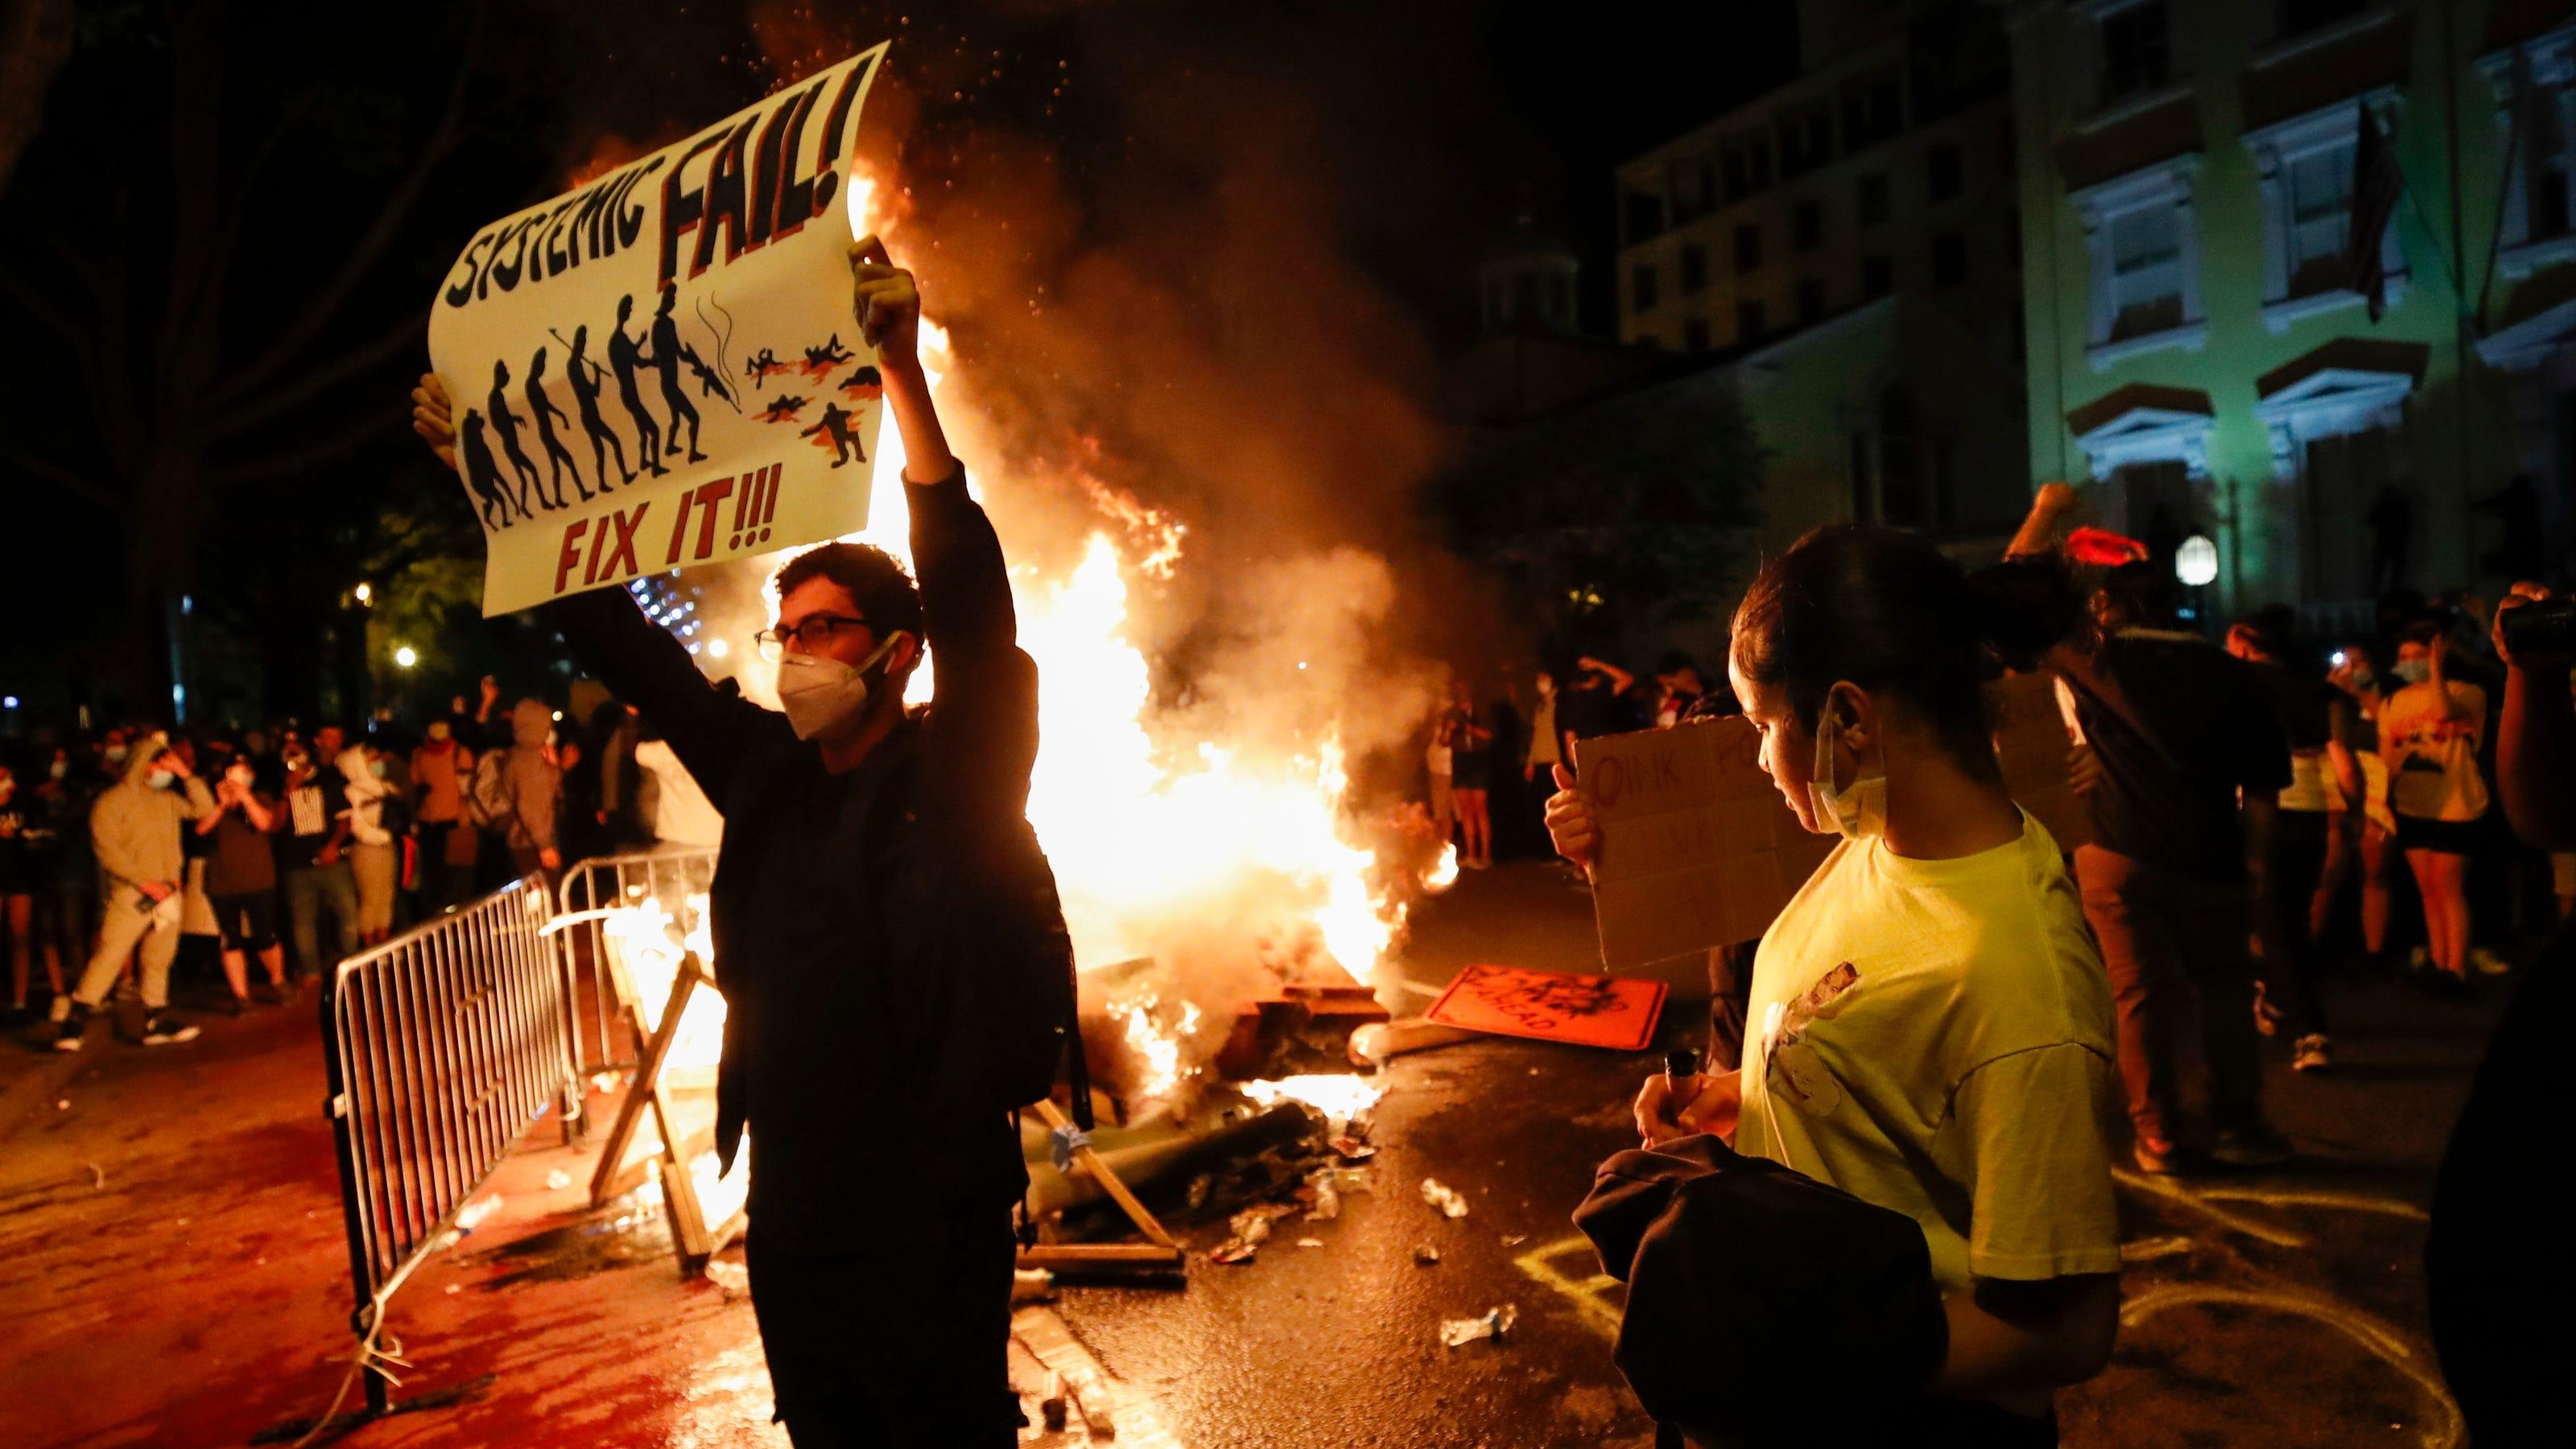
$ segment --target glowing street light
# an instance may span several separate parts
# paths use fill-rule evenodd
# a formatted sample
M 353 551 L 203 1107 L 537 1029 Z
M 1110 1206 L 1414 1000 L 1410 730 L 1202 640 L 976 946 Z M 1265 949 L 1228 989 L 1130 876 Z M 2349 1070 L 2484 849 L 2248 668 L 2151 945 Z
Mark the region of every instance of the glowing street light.
M 2218 572 L 2218 553 L 2214 542 L 2206 536 L 2196 534 L 2185 540 L 2176 552 L 2175 571 L 2177 580 L 2188 587 L 2206 587 L 2216 579 Z
M 360 582 L 354 587 L 353 594 L 355 601 L 362 606 L 371 606 L 373 597 L 372 585 L 366 582 Z
M 729 653 L 729 645 L 725 639 L 720 637 L 709 640 L 705 650 L 711 657 L 719 659 L 725 658 Z
M 418 653 L 408 645 L 397 646 L 393 654 L 394 662 L 403 669 L 410 669 L 418 663 Z

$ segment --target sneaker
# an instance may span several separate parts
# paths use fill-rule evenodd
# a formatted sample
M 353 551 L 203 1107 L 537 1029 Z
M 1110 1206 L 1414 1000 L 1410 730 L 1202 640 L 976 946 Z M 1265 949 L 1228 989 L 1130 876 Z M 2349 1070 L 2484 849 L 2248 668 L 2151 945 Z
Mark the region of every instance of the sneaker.
M 218 1007 L 219 1012 L 229 1018 L 240 1018 L 253 1009 L 254 1004 L 250 997 L 246 995 L 228 995 Z
M 53 1047 L 56 1051 L 75 1052 L 83 1049 L 89 1016 L 87 1008 L 72 1004 L 66 1006 L 66 1014 L 56 1025 Z
M 2147 1175 L 2166 1176 L 2175 1174 L 2174 1158 L 2177 1152 L 2172 1143 L 2140 1136 L 2133 1144 L 2133 1157 L 2139 1170 Z
M 2509 973 L 2513 967 L 2486 947 L 2471 947 L 2469 954 L 2471 964 L 2478 973 L 2489 976 L 2501 976 Z
M 193 1024 L 184 1024 L 165 1013 L 156 1012 L 149 1015 L 143 1026 L 141 1041 L 144 1046 L 156 1046 L 191 1041 L 200 1035 L 200 1028 Z
M 2268 1038 L 2276 1036 L 2285 1018 L 2285 1013 L 2268 1001 L 2263 983 L 2258 981 L 2254 983 L 2253 998 L 2254 1024 L 2259 1035 Z
M 2321 1033 L 2312 1033 L 2300 1037 L 2295 1044 L 2291 1067 L 2293 1071 L 2302 1073 L 2323 1070 L 2331 1066 L 2329 1037 Z
M 253 987 L 251 995 L 254 1003 L 270 1006 L 281 1006 L 295 999 L 296 993 L 294 986 L 264 983 Z
M 2208 1151 L 2210 1158 L 2229 1166 L 2243 1168 L 2265 1168 L 2281 1166 L 2291 1161 L 2295 1154 L 2288 1140 L 2266 1124 L 2256 1123 L 2248 1126 L 2218 1129 L 2213 1135 Z
M 25 1026 L 34 1020 L 33 1010 L 21 1003 L 5 1007 L 0 1007 L 0 1028 L 13 1030 Z

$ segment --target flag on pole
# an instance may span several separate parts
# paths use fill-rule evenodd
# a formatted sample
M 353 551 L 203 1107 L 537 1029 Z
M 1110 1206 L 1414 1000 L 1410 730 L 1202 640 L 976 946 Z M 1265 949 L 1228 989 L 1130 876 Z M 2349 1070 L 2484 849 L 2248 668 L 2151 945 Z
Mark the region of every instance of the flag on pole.
M 2366 297 L 2369 316 L 2376 323 L 2386 310 L 2386 272 L 2383 263 L 2383 240 L 2405 185 L 2393 151 L 2364 101 L 2357 101 L 2358 124 L 2347 248 L 2345 262 L 2350 288 Z

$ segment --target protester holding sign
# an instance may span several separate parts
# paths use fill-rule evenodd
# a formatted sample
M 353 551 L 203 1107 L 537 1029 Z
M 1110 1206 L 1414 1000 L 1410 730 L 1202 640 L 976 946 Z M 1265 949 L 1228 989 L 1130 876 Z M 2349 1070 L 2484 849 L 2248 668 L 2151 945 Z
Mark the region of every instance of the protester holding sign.
M 2055 840 L 2006 793 L 1979 690 L 1990 643 L 2027 660 L 2045 645 L 2022 613 L 2000 610 L 1928 542 L 1892 531 L 1840 526 L 1811 533 L 1759 574 L 1735 615 L 1729 674 L 1760 739 L 1759 762 L 1806 830 L 1844 837 L 1765 933 L 1754 964 L 1751 1035 L 1740 1072 L 1687 1079 L 1678 1090 L 1652 1075 L 1635 1103 L 1638 1126 L 1650 1144 L 1701 1130 L 1919 1222 L 1949 1321 L 1948 1349 L 1905 1443 L 2054 1444 L 2052 1389 L 2090 1377 L 2107 1361 L 2116 1328 L 2120 1261 L 2106 1128 L 2118 1098 L 2108 986 Z M 1584 790 L 1563 775 L 1548 816 L 1560 852 L 1587 865 L 1607 843 Z
M 579 594 L 547 607 L 579 660 L 658 730 L 725 817 L 711 906 L 714 968 L 728 1005 L 716 1142 L 727 1166 L 747 1133 L 757 1141 L 749 1187 L 751 1287 L 781 1416 L 799 1444 L 1011 1445 L 1018 1416 L 1005 1362 L 1013 1250 L 1008 1211 L 1026 1184 L 1011 1110 L 1047 1094 L 1070 1009 L 1070 956 L 1050 872 L 1023 815 L 1038 740 L 1036 666 L 1020 648 L 1002 551 L 943 435 L 915 349 L 921 304 L 911 275 L 852 250 L 858 334 L 877 349 L 885 396 L 901 431 L 918 588 L 889 555 L 866 545 L 831 543 L 796 556 L 777 574 L 778 622 L 758 640 L 779 665 L 783 716 L 710 684 L 678 641 L 650 622 L 623 589 Z M 452 415 L 438 381 L 424 377 L 415 412 L 417 429 L 450 458 Z M 908 716 L 900 701 L 926 646 L 938 649 L 937 692 L 926 713 Z

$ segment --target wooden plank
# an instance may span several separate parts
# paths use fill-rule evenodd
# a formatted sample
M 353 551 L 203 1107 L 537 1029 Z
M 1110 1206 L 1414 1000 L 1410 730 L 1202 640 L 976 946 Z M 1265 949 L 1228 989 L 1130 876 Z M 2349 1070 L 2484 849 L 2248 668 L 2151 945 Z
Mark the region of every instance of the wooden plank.
M 1135 1224 L 1153 1243 L 1177 1251 L 1176 1242 L 1154 1216 L 1104 1161 L 1087 1145 L 1074 1151 L 1075 1164 L 1094 1178 Z M 1035 1110 L 1051 1129 L 1061 1132 L 1071 1130 L 1071 1123 L 1050 1099 L 1035 1103 Z

